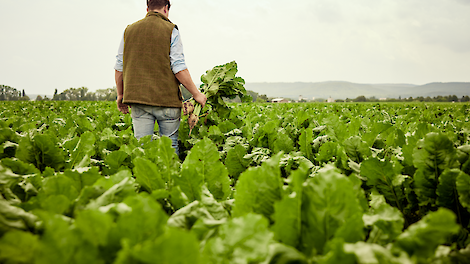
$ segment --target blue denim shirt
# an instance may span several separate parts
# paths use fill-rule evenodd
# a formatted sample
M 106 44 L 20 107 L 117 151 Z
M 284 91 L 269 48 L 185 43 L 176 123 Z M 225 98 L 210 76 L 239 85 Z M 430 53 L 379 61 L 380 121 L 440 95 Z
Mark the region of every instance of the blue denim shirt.
M 175 27 L 173 30 L 171 38 L 170 57 L 170 61 L 172 70 L 174 74 L 175 74 L 183 70 L 187 69 L 186 65 L 183 51 L 183 47 L 178 29 Z M 118 50 L 116 58 L 116 63 L 114 69 L 121 72 L 123 71 L 123 62 L 124 40 L 124 33 Z

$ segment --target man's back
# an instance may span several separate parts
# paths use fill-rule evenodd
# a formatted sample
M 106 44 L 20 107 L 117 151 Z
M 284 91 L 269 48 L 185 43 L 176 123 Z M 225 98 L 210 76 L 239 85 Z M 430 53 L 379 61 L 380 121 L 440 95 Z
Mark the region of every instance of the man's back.
M 123 58 L 124 97 L 123 102 L 127 104 L 132 103 L 136 103 L 155 106 L 176 107 L 181 107 L 181 95 L 178 82 L 172 71 L 170 61 L 171 34 L 175 26 L 166 17 L 159 13 L 150 11 L 145 18 L 134 23 L 127 28 L 124 35 L 124 60 Z

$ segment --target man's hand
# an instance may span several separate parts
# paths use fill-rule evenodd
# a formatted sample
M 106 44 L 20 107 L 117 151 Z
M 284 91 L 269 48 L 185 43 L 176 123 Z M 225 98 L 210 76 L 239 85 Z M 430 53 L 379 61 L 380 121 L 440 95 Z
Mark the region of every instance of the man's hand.
M 207 97 L 203 94 L 200 92 L 199 93 L 194 96 L 193 96 L 195 100 L 196 101 L 201 104 L 201 105 L 203 109 L 207 100 Z
M 128 114 L 129 112 L 129 108 L 127 104 L 122 103 L 123 97 L 122 95 L 117 97 L 117 106 L 118 110 L 124 114 Z

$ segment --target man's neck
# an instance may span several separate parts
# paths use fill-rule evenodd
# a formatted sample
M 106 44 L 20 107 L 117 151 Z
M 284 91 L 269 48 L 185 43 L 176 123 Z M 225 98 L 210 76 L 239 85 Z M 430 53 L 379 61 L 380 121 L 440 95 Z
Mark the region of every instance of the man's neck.
M 160 13 L 166 17 L 168 18 L 168 13 L 165 8 L 161 8 L 163 9 L 155 9 L 153 10 L 147 9 L 147 12 L 155 12 Z

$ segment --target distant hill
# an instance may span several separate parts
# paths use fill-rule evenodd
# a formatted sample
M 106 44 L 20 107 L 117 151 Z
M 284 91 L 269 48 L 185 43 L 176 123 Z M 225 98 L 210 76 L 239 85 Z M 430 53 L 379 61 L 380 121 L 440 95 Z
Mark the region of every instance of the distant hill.
M 429 83 L 424 85 L 404 84 L 362 84 L 340 81 L 329 81 L 327 82 L 307 83 L 303 82 L 287 83 L 248 83 L 244 86 L 247 90 L 251 90 L 259 94 L 265 94 L 269 97 L 283 97 L 287 98 L 298 99 L 301 94 L 303 98 L 311 99 L 314 98 L 323 98 L 344 99 L 348 98 L 352 99 L 360 96 L 382 98 L 400 98 L 417 97 L 419 96 L 428 97 L 455 95 L 459 97 L 470 95 L 470 82 Z

